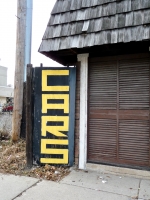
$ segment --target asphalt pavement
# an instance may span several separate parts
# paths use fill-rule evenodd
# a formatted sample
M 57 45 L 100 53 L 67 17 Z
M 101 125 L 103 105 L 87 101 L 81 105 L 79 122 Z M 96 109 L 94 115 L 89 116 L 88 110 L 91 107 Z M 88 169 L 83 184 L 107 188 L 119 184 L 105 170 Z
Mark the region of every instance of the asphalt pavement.
M 12 175 L 0 174 L 0 200 L 63 200 L 61 199 L 68 200 L 132 200 L 136 199 L 143 200 L 150 200 L 150 180 L 146 179 L 127 176 L 114 175 L 101 172 L 87 171 L 76 170 L 72 170 L 70 174 L 62 180 L 60 182 L 56 182 L 41 180 L 29 177 L 19 176 Z

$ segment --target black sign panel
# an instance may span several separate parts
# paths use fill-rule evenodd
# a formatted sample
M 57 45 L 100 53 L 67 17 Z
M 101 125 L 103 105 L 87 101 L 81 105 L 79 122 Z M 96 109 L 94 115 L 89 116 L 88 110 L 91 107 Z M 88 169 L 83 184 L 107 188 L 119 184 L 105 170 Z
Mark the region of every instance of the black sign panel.
M 33 77 L 34 95 L 34 105 L 33 144 L 33 162 L 37 164 L 51 164 L 68 165 L 72 166 L 74 161 L 74 134 L 75 112 L 75 99 L 76 77 L 76 68 L 72 67 L 68 68 L 51 68 L 39 67 L 34 69 Z

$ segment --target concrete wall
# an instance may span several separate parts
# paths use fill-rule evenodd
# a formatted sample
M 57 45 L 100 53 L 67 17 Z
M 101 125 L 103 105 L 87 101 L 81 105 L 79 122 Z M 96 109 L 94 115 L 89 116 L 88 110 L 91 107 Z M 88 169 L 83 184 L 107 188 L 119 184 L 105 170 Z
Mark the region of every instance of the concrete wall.
M 6 104 L 6 97 L 0 97 L 0 106 L 2 106 L 5 102 Z
M 5 67 L 0 66 L 0 86 L 7 86 L 7 68 Z

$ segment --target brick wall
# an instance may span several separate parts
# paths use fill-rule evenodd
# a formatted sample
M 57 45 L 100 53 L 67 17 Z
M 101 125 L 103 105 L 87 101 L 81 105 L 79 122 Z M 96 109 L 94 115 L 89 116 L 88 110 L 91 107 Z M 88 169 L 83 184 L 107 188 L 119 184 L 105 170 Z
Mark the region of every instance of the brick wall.
M 75 164 L 78 165 L 79 157 L 79 126 L 80 110 L 80 65 L 77 65 L 76 78 L 76 98 L 75 113 Z

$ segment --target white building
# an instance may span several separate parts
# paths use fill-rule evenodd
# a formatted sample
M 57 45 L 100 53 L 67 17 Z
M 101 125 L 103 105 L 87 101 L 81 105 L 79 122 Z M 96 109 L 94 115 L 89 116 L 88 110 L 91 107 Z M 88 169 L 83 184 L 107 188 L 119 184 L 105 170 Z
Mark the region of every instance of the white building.
M 0 106 L 4 104 L 5 102 L 6 104 L 6 98 L 8 97 L 12 97 L 13 99 L 14 95 L 14 89 L 11 87 L 7 86 L 7 68 L 2 66 L 0 66 Z

